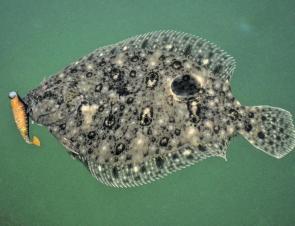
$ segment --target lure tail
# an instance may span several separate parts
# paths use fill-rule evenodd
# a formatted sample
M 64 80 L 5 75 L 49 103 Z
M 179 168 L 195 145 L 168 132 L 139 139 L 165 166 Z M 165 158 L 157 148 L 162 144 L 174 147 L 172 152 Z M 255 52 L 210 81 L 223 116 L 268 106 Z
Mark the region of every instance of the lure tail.
M 30 143 L 36 146 L 40 146 L 41 144 L 40 139 L 38 137 L 34 136 L 33 137 L 33 138 L 31 142 Z
M 282 158 L 294 149 L 295 145 L 295 131 L 291 113 L 283 109 L 269 106 L 256 106 L 252 107 L 247 107 L 245 112 L 245 116 L 243 120 L 243 125 L 239 132 L 255 147 L 276 158 Z

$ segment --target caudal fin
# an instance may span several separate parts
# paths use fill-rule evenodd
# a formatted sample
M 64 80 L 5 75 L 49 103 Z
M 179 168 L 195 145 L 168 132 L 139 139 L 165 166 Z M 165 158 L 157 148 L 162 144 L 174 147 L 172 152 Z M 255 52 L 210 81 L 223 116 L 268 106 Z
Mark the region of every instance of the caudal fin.
M 34 136 L 33 137 L 33 138 L 31 142 L 31 144 L 35 145 L 36 146 L 40 146 L 41 142 L 40 144 L 40 139 L 38 137 Z
M 293 150 L 295 146 L 295 131 L 294 126 L 292 121 L 292 117 L 291 113 L 283 109 L 269 106 L 256 106 L 252 107 L 246 107 L 245 117 L 243 123 L 243 125 L 239 132 L 253 145 L 257 148 L 272 156 L 276 158 L 281 158 Z

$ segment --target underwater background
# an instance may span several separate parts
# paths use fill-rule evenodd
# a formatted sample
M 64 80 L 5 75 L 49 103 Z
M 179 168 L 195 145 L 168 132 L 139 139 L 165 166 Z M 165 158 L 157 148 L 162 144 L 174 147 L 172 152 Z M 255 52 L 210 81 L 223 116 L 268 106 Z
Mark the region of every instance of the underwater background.
M 295 1 L 253 0 L 223 1 L 199 0 L 163 1 L 109 0 L 62 0 L 41 1 L 33 0 L 0 0 L 0 142 L 0 225 L 23 225 L 27 226 L 42 225 L 102 225 L 119 226 L 142 225 L 168 225 L 235 226 L 239 225 L 276 226 L 295 226 L 295 150 L 279 161 L 256 149 L 240 136 L 232 139 L 227 154 L 227 162 L 220 158 L 211 158 L 150 184 L 129 189 L 121 189 L 108 187 L 96 181 L 79 161 L 75 161 L 65 152 L 65 148 L 43 127 L 31 124 L 31 133 L 40 137 L 42 144 L 40 148 L 27 145 L 20 137 L 12 118 L 8 96 L 8 91 L 17 90 L 21 97 L 35 87 L 45 78 L 57 72 L 75 60 L 99 47 L 117 42 L 134 35 L 157 30 L 169 29 L 186 32 L 203 37 L 224 49 L 237 60 L 237 68 L 231 82 L 233 93 L 243 105 L 268 105 L 281 107 L 295 115 L 295 68 L 294 64 L 295 46 Z

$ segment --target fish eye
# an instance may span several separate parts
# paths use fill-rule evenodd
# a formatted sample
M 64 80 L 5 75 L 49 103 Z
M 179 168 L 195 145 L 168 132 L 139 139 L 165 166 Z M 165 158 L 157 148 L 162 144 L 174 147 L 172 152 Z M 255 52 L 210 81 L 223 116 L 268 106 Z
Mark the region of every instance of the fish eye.
M 184 75 L 177 76 L 172 82 L 171 85 L 171 89 L 174 94 L 183 98 L 185 98 L 193 96 L 199 92 L 200 88 L 199 84 L 198 83 L 192 76 L 188 74 L 184 74 Z
M 15 91 L 11 91 L 11 93 L 10 91 L 8 95 L 10 99 L 12 99 L 17 96 L 17 93 Z

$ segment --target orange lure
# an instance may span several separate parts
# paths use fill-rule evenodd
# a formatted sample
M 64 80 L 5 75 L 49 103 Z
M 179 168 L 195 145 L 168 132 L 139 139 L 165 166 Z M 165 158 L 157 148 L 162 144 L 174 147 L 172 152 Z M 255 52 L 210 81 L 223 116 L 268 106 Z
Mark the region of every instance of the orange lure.
M 11 100 L 11 107 L 15 122 L 18 129 L 22 137 L 25 141 L 26 143 L 31 144 L 38 146 L 40 146 L 40 141 L 38 137 L 35 136 L 34 135 L 32 140 L 30 140 L 29 133 L 29 120 L 28 116 L 26 112 L 26 107 L 22 100 L 21 99 L 17 94 L 17 93 L 13 91 L 9 93 L 9 97 Z

